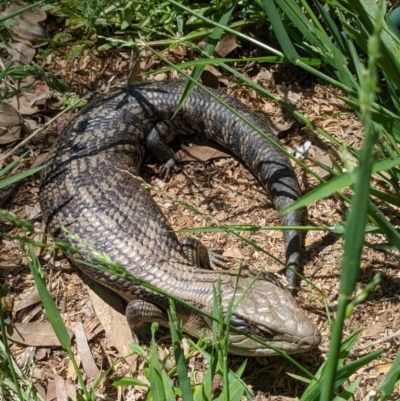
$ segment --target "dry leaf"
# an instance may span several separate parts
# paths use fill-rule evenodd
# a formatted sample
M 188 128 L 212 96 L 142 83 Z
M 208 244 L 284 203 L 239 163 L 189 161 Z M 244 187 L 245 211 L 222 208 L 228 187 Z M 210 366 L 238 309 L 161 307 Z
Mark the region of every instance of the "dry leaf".
M 40 302 L 40 297 L 36 286 L 35 285 L 24 297 L 24 298 L 19 301 L 15 303 L 14 309 L 14 313 L 16 313 L 24 309 Z
M 381 374 L 387 374 L 388 372 L 391 368 L 393 364 L 391 363 L 381 363 L 376 365 L 375 365 L 370 369 L 373 369 L 380 373 Z
M 244 259 L 244 256 L 243 256 L 238 248 L 233 248 L 231 249 L 227 249 L 227 250 L 223 252 L 223 256 L 235 258 L 242 259 Z
M 20 139 L 20 137 L 21 127 L 19 127 L 15 126 L 8 129 L 8 132 L 0 134 L 0 145 L 2 145 L 14 142 Z
M 236 35 L 230 34 L 228 34 L 219 41 L 215 49 L 215 53 L 220 57 L 223 58 L 237 48 L 238 46 L 236 38 Z
M 55 381 L 53 380 L 49 380 L 48 383 L 47 387 L 47 391 L 45 401 L 54 401 L 57 399 L 56 386 Z
M 12 105 L 8 104 L 0 104 L 0 145 L 10 143 L 20 139 L 20 134 L 22 126 L 23 120 L 22 116 L 18 112 Z
M 379 338 L 381 334 L 385 332 L 389 324 L 388 322 L 382 322 L 380 323 L 376 323 L 372 325 L 369 325 L 363 333 L 362 336 L 363 338 L 368 337 Z
M 19 24 L 15 26 L 10 26 L 9 28 L 13 33 L 13 37 L 19 41 L 27 44 L 38 39 L 47 37 L 46 31 L 41 28 L 37 23 L 44 20 L 46 18 L 46 14 L 43 10 L 38 7 L 27 11 L 14 17 L 13 17 Z M 16 3 L 14 2 L 9 5 L 1 15 L 1 17 L 6 17 L 6 16 L 15 12 L 27 5 L 27 3 L 22 2 Z
M 176 55 L 181 57 L 185 57 L 187 56 L 188 50 L 187 46 L 181 45 L 179 45 L 169 51 L 173 52 Z
M 75 339 L 78 351 L 81 358 L 82 365 L 88 377 L 93 379 L 97 377 L 100 372 L 92 356 L 90 348 L 88 344 L 86 335 L 81 321 L 78 318 L 75 324 L 74 329 Z
M 23 120 L 21 116 L 16 109 L 16 108 L 9 104 L 2 103 L 4 104 L 0 104 L 0 126 L 3 127 L 9 127 L 18 126 L 22 124 Z
M 75 401 L 76 399 L 76 388 L 73 384 L 66 381 L 60 376 L 56 375 L 54 380 L 55 384 L 56 391 L 57 401 L 68 401 L 70 400 Z
M 202 84 L 206 86 L 214 89 L 218 89 L 219 87 L 219 81 L 217 77 L 213 74 L 206 70 L 204 70 L 201 75 L 201 80 Z
M 111 341 L 122 356 L 126 356 L 132 353 L 128 346 L 129 342 L 133 341 L 132 333 L 129 327 L 124 314 L 124 309 L 122 301 L 116 294 L 112 293 L 107 289 L 96 283 L 87 277 L 85 277 L 84 282 L 86 283 L 90 298 L 97 316 Z M 125 360 L 132 366 L 136 365 L 137 356 L 131 356 Z
M 187 147 L 176 152 L 176 157 L 179 162 L 196 161 L 206 161 L 217 158 L 222 158 L 231 157 L 231 155 L 210 147 L 206 146 L 198 146 L 197 145 L 193 146 Z
M 48 322 L 31 322 L 29 323 L 16 323 L 12 325 L 8 326 L 7 333 L 9 339 L 16 342 L 26 345 L 39 347 L 60 346 L 60 343 L 50 323 Z M 73 334 L 71 330 L 67 329 L 70 338 L 72 338 Z
M 325 151 L 316 146 L 315 148 L 317 161 L 322 164 L 328 166 L 326 167 L 332 168 L 332 161 L 330 155 Z M 330 173 L 321 167 L 317 166 L 316 171 L 322 178 L 327 179 L 330 177 Z
M 128 84 L 134 83 L 135 82 L 139 82 L 143 80 L 142 74 L 146 69 L 147 60 L 148 60 L 145 49 L 137 47 L 134 51 L 134 58 L 133 63 L 128 69 L 130 72 L 128 78 Z
M 24 64 L 22 65 L 30 64 L 34 57 L 36 52 L 32 47 L 26 44 L 22 43 L 10 43 L 7 47 L 7 51 L 11 56 L 12 57 L 10 61 L 14 64 Z
M 39 106 L 45 106 L 49 98 L 51 98 L 51 93 L 47 86 L 39 85 L 35 85 L 34 87 L 29 89 L 29 91 L 25 91 L 15 96 L 11 99 L 10 104 L 19 111 L 20 114 L 25 115 L 29 115 L 37 113 L 39 110 Z

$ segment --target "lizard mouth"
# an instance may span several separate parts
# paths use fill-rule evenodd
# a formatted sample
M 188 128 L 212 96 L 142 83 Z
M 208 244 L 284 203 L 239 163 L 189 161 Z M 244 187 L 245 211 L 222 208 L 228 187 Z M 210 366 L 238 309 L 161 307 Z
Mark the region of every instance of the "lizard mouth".
M 316 328 L 314 333 L 310 335 L 299 337 L 286 334 L 280 334 L 276 335 L 270 334 L 266 336 L 254 335 L 259 339 L 271 347 L 266 346 L 244 335 L 233 333 L 230 334 L 230 340 L 229 349 L 233 354 L 248 356 L 267 356 L 278 355 L 281 353 L 276 351 L 276 349 L 284 352 L 288 354 L 292 354 L 301 353 L 316 347 L 321 343 L 321 335 Z

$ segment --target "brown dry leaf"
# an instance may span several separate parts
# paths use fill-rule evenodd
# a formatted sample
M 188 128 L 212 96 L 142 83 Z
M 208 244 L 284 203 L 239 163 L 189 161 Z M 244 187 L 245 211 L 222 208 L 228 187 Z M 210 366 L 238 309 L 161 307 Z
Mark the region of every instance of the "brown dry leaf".
M 46 14 L 43 10 L 38 7 L 27 11 L 26 11 L 21 14 L 14 17 L 14 18 L 19 24 L 15 26 L 10 26 L 9 28 L 13 33 L 13 37 L 19 41 L 25 43 L 29 44 L 29 42 L 34 41 L 41 38 L 46 38 L 47 34 L 37 23 L 44 20 L 46 18 Z M 3 17 L 15 12 L 27 5 L 27 3 L 22 2 L 16 3 L 14 2 L 9 5 L 1 15 Z
M 332 168 L 332 163 L 331 156 L 325 151 L 316 146 L 315 148 L 317 161 L 322 164 L 328 166 L 326 167 Z M 330 177 L 330 173 L 318 166 L 317 165 L 316 170 L 316 171 L 322 178 L 327 179 Z
M 235 258 L 242 259 L 244 259 L 244 257 L 238 248 L 234 248 L 230 249 L 227 249 L 227 250 L 223 252 L 223 256 Z
M 179 45 L 174 48 L 170 50 L 173 53 L 178 56 L 182 57 L 186 57 L 188 52 L 188 47 L 183 45 Z
M 41 321 L 43 322 L 17 323 L 13 324 L 12 326 L 8 326 L 7 334 L 9 339 L 16 342 L 26 345 L 31 346 L 41 347 L 56 346 L 60 346 L 60 343 L 50 323 Z M 71 330 L 67 329 L 69 337 L 72 338 L 73 334 Z
M 218 77 L 209 71 L 205 69 L 202 73 L 201 76 L 201 82 L 206 86 L 214 89 L 218 89 L 219 87 L 219 82 Z
M 35 55 L 36 51 L 30 46 L 23 43 L 10 43 L 7 47 L 7 52 L 11 55 L 11 59 L 10 61 L 14 64 L 21 64 L 25 65 L 30 63 L 33 59 Z
M 39 110 L 39 106 L 44 106 L 51 97 L 51 93 L 47 86 L 39 85 L 35 85 L 34 87 L 15 96 L 11 99 L 10 104 L 19 111 L 22 115 L 29 115 L 37 113 Z
M 4 104 L 0 104 L 0 126 L 3 127 L 10 127 L 17 126 L 22 124 L 23 120 L 21 116 L 16 109 L 12 105 L 6 104 L 2 103 Z
M 209 65 L 204 68 L 204 69 L 201 76 L 201 80 L 203 84 L 207 86 L 216 89 L 220 88 L 219 87 L 219 80 L 222 75 L 219 70 L 214 67 L 214 66 Z
M 298 93 L 294 91 L 283 85 L 277 85 L 277 89 L 279 92 L 282 99 L 293 107 L 298 106 L 301 104 L 302 98 L 301 94 Z
M 143 76 L 141 75 L 146 69 L 147 57 L 145 49 L 137 47 L 134 51 L 134 58 L 133 63 L 130 67 L 130 72 L 128 78 L 128 84 L 134 83 L 135 82 L 139 82 L 143 80 Z
M 76 389 L 75 385 L 66 381 L 60 376 L 56 375 L 55 378 L 55 384 L 57 399 L 57 401 L 66 401 L 70 400 L 75 401 L 76 399 Z
M 18 112 L 12 105 L 6 104 L 0 104 L 0 145 L 10 143 L 20 139 L 20 134 L 22 126 L 23 120 L 22 116 Z
M 24 298 L 15 303 L 14 309 L 14 313 L 18 313 L 17 312 L 40 302 L 40 297 L 36 286 L 35 285 L 24 297 Z
M 131 330 L 128 325 L 125 315 L 121 312 L 124 308 L 121 300 L 115 295 L 115 294 L 86 277 L 84 279 L 87 286 L 89 296 L 96 314 L 109 338 L 120 354 L 124 357 L 132 353 L 128 345 L 133 339 Z M 137 356 L 131 356 L 125 360 L 132 366 L 136 363 Z
M 81 358 L 82 365 L 88 377 L 93 379 L 97 377 L 100 372 L 92 356 L 90 348 L 88 344 L 86 335 L 81 321 L 78 318 L 75 324 L 74 329 L 75 339 L 78 351 Z
M 368 337 L 379 338 L 381 333 L 384 333 L 386 330 L 389 324 L 388 322 L 381 322 L 383 323 L 378 323 L 368 326 L 366 330 L 363 332 L 362 336 L 363 338 Z
M 393 364 L 391 363 L 383 363 L 375 365 L 370 369 L 373 369 L 380 373 L 380 374 L 384 374 L 388 373 L 388 372 L 391 368 Z
M 44 399 L 46 398 L 46 391 L 44 387 L 39 383 L 36 383 L 35 382 L 34 387 L 40 396 Z
M 34 114 L 38 112 L 39 108 L 33 104 L 32 105 L 26 94 L 26 92 L 22 92 L 18 96 L 14 96 L 11 100 L 11 105 L 15 107 L 21 114 L 28 115 Z
M 236 36 L 231 34 L 228 34 L 219 41 L 215 49 L 215 53 L 222 58 L 226 57 L 231 52 L 238 47 Z
M 7 132 L 6 130 L 1 130 L 0 133 L 0 145 L 2 145 L 14 142 L 20 139 L 20 137 L 21 127 L 17 126 L 7 128 Z
M 54 380 L 49 380 L 48 382 L 46 396 L 45 401 L 53 401 L 57 399 L 56 385 Z
M 231 157 L 231 155 L 210 147 L 206 146 L 198 146 L 197 145 L 193 146 L 187 147 L 176 152 L 176 157 L 179 162 L 196 161 L 206 161 L 217 158 L 222 158 Z

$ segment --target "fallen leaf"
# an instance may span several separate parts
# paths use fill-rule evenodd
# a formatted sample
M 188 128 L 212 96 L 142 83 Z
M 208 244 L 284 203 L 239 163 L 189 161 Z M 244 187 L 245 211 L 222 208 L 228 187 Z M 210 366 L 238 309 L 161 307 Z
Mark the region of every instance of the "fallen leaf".
M 125 316 L 123 302 L 116 294 L 112 293 L 107 289 L 85 276 L 84 281 L 87 287 L 92 304 L 97 316 L 101 323 L 108 337 L 119 352 L 121 356 L 125 357 L 131 355 L 126 360 L 131 366 L 133 371 L 136 371 L 135 365 L 137 360 L 137 356 L 133 356 L 128 344 L 133 341 L 132 333 Z
M 176 157 L 179 162 L 196 161 L 206 161 L 217 158 L 222 158 L 231 157 L 231 155 L 213 148 L 206 146 L 198 146 L 197 145 L 193 146 L 187 147 L 176 152 Z
M 328 166 L 326 167 L 332 168 L 332 163 L 331 156 L 325 151 L 316 146 L 315 148 L 317 161 L 322 164 Z M 316 171 L 322 178 L 327 179 L 330 177 L 330 173 L 326 171 L 326 170 L 319 166 L 316 166 Z
M 139 82 L 143 80 L 143 76 L 141 74 L 146 70 L 146 66 L 148 58 L 145 49 L 143 48 L 136 47 L 134 51 L 134 59 L 132 63 L 129 67 L 130 72 L 128 78 L 128 84 L 134 83 L 135 82 Z
M 60 376 L 56 375 L 55 378 L 54 383 L 55 381 L 55 387 L 56 391 L 57 401 L 68 401 L 70 400 L 75 401 L 76 399 L 76 388 L 73 384 L 66 381 Z
M 389 324 L 388 322 L 383 322 L 381 323 L 376 323 L 372 325 L 369 325 L 363 333 L 362 336 L 363 338 L 368 337 L 379 338 L 381 334 L 385 332 Z
M 47 387 L 47 391 L 45 401 L 52 401 L 57 399 L 56 386 L 56 384 L 54 380 L 49 380 L 48 383 Z
M 215 53 L 222 58 L 226 57 L 231 52 L 238 47 L 237 38 L 236 40 L 236 35 L 230 34 L 228 34 L 222 38 L 218 43 L 215 49 Z
M 16 313 L 24 309 L 40 302 L 40 297 L 36 286 L 35 285 L 24 297 L 24 298 L 19 301 L 15 303 L 14 309 L 14 313 Z
M 12 36 L 19 41 L 27 44 L 38 39 L 47 37 L 46 31 L 41 28 L 37 23 L 42 21 L 46 18 L 46 14 L 41 8 L 37 7 L 27 11 L 13 17 L 15 21 L 17 21 L 18 25 L 10 26 L 9 27 L 13 34 Z M 27 5 L 27 3 L 21 2 L 18 3 L 14 2 L 9 5 L 4 11 L 1 15 L 1 17 L 6 17 L 11 14 L 16 12 Z
M 15 96 L 11 99 L 9 103 L 16 109 L 17 109 L 20 114 L 25 115 L 29 115 L 37 113 L 39 110 L 39 106 L 45 107 L 47 102 L 51 97 L 51 93 L 48 87 L 40 85 L 35 85 L 35 86 Z
M 0 103 L 0 126 L 5 127 L 10 127 L 17 126 L 22 124 L 23 120 L 21 116 L 16 109 L 16 108 L 9 104 L 2 103 L 1 105 Z
M 6 133 L 1 133 L 0 136 L 0 145 L 2 145 L 14 142 L 20 139 L 20 137 L 21 127 L 15 126 L 16 127 L 11 127 L 6 130 L 3 131 Z
M 7 331 L 8 338 L 13 341 L 26 345 L 31 346 L 41 347 L 60 346 L 60 343 L 50 323 L 50 322 L 43 322 L 18 323 L 8 326 Z M 72 338 L 73 334 L 71 330 L 67 329 L 69 337 Z
M 223 256 L 235 258 L 242 259 L 244 259 L 244 256 L 243 256 L 238 248 L 230 248 L 232 249 L 227 249 L 227 250 L 223 252 Z
M 201 80 L 202 84 L 210 88 L 217 89 L 219 88 L 219 81 L 217 77 L 208 71 L 206 70 L 204 70 L 201 75 Z
M 78 318 L 74 326 L 75 341 L 77 346 L 78 352 L 81 358 L 82 365 L 88 377 L 93 379 L 97 377 L 100 372 L 93 358 L 87 339 L 82 323 L 79 318 Z
M 25 65 L 30 64 L 34 57 L 36 52 L 32 47 L 26 44 L 22 43 L 10 43 L 7 47 L 7 52 L 11 55 L 11 59 L 10 61 L 14 64 L 20 64 Z
M 188 51 L 188 47 L 183 45 L 179 45 L 174 48 L 170 50 L 170 51 L 174 53 L 175 55 L 184 57 L 187 56 Z
M 394 363 L 381 363 L 373 366 L 369 369 L 368 370 L 374 369 L 375 370 L 381 374 L 386 374 L 391 368 L 393 364 Z

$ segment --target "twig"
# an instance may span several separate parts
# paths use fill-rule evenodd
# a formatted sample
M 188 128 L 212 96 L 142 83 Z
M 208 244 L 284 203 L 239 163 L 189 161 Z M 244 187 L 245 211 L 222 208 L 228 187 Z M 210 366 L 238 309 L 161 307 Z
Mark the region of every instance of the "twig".
M 398 337 L 400 337 L 400 330 L 390 335 L 376 341 L 368 343 L 361 347 L 353 349 L 349 354 L 349 356 L 359 353 L 369 348 L 371 348 L 381 343 L 392 339 Z

